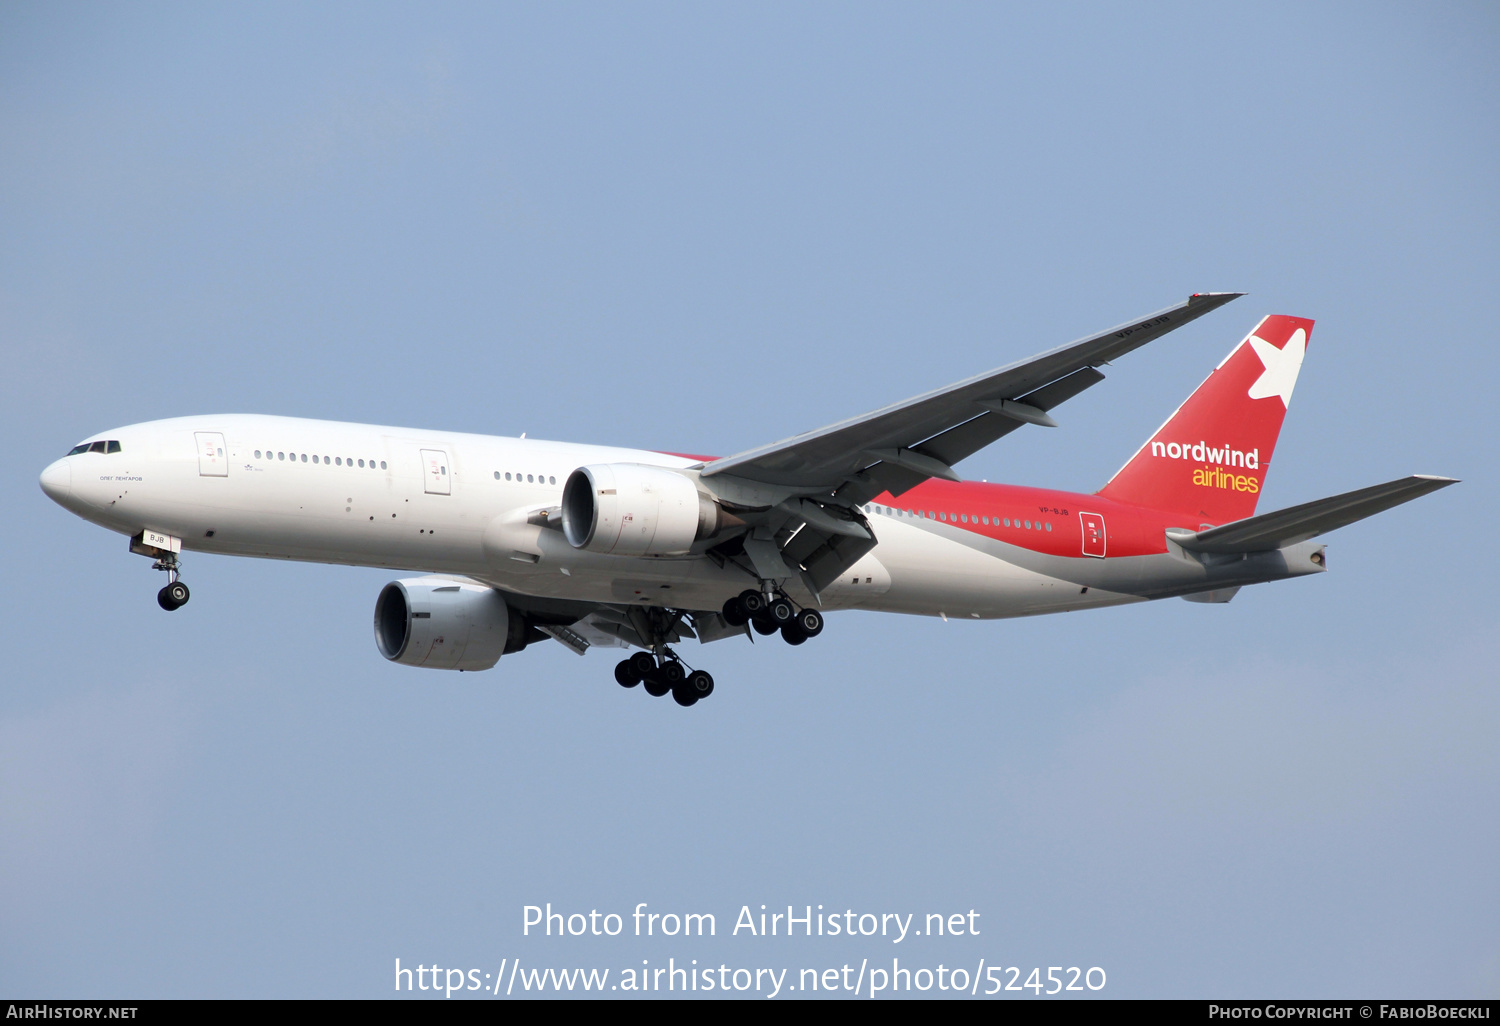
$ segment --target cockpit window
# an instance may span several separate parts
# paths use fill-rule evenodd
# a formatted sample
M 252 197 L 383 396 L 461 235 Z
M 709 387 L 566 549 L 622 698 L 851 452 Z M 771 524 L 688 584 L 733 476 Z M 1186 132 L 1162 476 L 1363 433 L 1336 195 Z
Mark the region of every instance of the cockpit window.
M 73 447 L 66 455 L 70 456 L 90 452 L 104 454 L 110 454 L 122 452 L 121 443 L 117 440 L 103 440 L 90 443 L 82 443 Z

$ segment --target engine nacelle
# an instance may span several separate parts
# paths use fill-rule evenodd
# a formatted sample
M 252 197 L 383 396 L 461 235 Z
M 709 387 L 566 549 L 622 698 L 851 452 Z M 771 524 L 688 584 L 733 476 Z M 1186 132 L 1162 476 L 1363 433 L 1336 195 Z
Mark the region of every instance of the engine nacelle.
M 561 507 L 562 528 L 567 541 L 576 548 L 603 554 L 630 555 L 680 555 L 688 552 L 695 541 L 715 535 L 729 519 L 709 497 L 700 493 L 692 478 L 669 469 L 637 464 L 606 464 L 580 467 L 566 480 Z
M 501 594 L 488 586 L 439 577 L 425 577 L 393 581 L 382 589 L 375 608 L 374 627 L 378 650 L 386 659 L 407 665 L 454 670 L 484 670 L 493 667 L 504 652 L 517 650 L 526 644 L 527 626 L 523 618 L 510 609 Z

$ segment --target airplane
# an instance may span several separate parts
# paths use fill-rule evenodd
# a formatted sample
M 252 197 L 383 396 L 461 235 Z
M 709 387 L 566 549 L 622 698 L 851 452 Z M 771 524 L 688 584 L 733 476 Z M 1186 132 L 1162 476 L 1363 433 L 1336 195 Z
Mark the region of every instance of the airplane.
M 1099 368 L 1243 295 L 1204 292 L 1143 318 L 884 408 L 726 458 L 262 415 L 187 416 L 120 427 L 89 437 L 40 474 L 44 494 L 84 519 L 129 537 L 129 549 L 168 575 L 157 602 L 170 612 L 190 600 L 181 572 L 183 552 L 196 552 L 388 568 L 420 574 L 385 584 L 374 606 L 374 636 L 380 655 L 402 665 L 464 671 L 484 670 L 537 642 L 555 640 L 580 655 L 592 647 L 637 649 L 615 666 L 616 682 L 689 706 L 713 694 L 714 677 L 685 663 L 673 645 L 776 634 L 796 646 L 822 633 L 825 612 L 852 609 L 982 620 L 1096 608 L 1177 596 L 1196 602 L 1226 603 L 1244 586 L 1326 572 L 1320 535 L 1457 482 L 1420 474 L 1264 514 L 1254 512 L 1313 327 L 1311 319 L 1265 316 L 1099 492 L 1088 494 L 962 480 L 953 465 L 1020 427 L 1056 427 L 1052 411 L 1105 378 Z

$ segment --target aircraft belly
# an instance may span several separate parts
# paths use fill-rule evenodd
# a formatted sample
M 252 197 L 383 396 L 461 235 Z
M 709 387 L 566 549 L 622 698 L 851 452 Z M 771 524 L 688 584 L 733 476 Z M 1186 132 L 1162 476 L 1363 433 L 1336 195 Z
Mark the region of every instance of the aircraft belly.
M 534 547 L 536 562 L 521 557 L 521 549 L 498 551 L 490 545 L 494 536 L 487 534 L 485 566 L 470 573 L 497 587 L 539 597 L 561 598 L 612 604 L 639 604 L 701 610 L 718 610 L 727 599 L 754 585 L 753 579 L 733 566 L 721 567 L 705 557 L 628 557 L 600 555 L 573 549 L 556 530 L 540 530 Z

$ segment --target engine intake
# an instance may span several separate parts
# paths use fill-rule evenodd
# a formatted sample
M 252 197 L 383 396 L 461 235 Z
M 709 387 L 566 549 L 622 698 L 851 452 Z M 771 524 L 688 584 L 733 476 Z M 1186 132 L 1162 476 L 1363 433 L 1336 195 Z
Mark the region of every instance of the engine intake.
M 375 606 L 374 627 L 377 648 L 386 659 L 406 665 L 455 670 L 482 670 L 492 668 L 504 653 L 520 650 L 527 642 L 528 629 L 525 619 L 509 608 L 501 594 L 489 586 L 439 577 L 425 577 L 394 581 L 383 587 Z
M 563 533 L 571 546 L 600 554 L 632 555 L 679 555 L 688 553 L 694 542 L 717 534 L 722 527 L 741 522 L 722 511 L 712 499 L 700 492 L 692 478 L 669 469 L 637 464 L 606 464 L 581 467 L 570 475 L 564 487 L 561 509 Z

